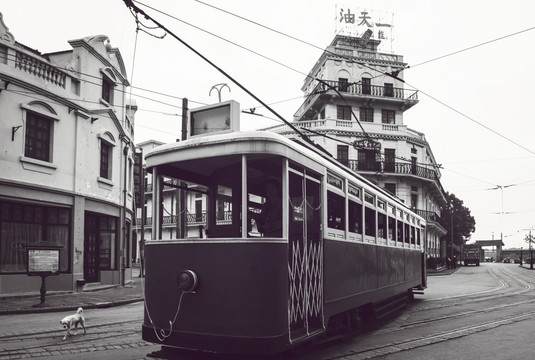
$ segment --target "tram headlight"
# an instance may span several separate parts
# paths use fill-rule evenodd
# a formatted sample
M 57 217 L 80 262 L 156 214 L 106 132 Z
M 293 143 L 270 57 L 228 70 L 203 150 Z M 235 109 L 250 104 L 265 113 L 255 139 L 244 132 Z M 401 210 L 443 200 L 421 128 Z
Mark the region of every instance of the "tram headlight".
M 190 270 L 184 270 L 178 275 L 177 282 L 178 286 L 182 291 L 187 292 L 191 292 L 195 291 L 198 285 L 198 279 L 197 275 L 194 271 Z

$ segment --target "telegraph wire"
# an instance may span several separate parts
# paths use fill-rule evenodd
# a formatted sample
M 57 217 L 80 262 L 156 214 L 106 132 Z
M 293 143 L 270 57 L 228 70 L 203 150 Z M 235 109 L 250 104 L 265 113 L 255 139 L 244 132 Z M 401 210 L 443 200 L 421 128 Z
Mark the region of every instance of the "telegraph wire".
M 289 66 L 281 62 L 248 48 L 216 34 L 186 21 L 155 8 L 136 0 L 122 0 L 126 3 L 133 3 L 135 2 L 148 8 L 156 12 L 171 18 L 182 23 L 219 39 L 253 54 L 272 62 L 276 63 L 276 64 L 298 73 L 304 76 L 308 76 L 308 74 L 296 69 Z M 167 33 L 171 33 L 166 27 L 165 30 Z M 143 16 L 147 16 L 145 12 Z M 144 11 L 138 8 L 140 11 Z M 151 20 L 154 21 L 154 19 Z
M 353 62 L 364 66 L 371 70 L 383 75 L 391 77 L 400 81 L 405 82 L 397 76 L 401 70 L 418 66 L 466 51 L 494 42 L 499 41 L 526 32 L 530 31 L 535 29 L 535 27 L 533 27 L 510 34 L 488 41 L 439 57 L 401 69 L 396 73 L 383 72 L 369 66 L 365 63 L 356 62 L 350 57 L 344 56 L 339 54 L 335 54 Z M 528 148 L 485 125 L 478 121 L 459 111 L 427 93 L 409 84 L 407 84 L 417 91 L 421 92 L 433 100 L 453 111 L 482 127 L 513 144 L 535 155 L 535 151 Z M 315 45 L 279 31 L 241 16 L 220 8 L 199 0 L 195 0 L 199 3 L 213 8 L 256 25 L 274 32 L 318 49 L 322 49 Z M 327 53 L 334 54 L 326 50 L 323 50 Z M 307 73 L 306 77 L 311 77 Z
M 412 68 L 426 64 L 432 62 L 448 57 L 464 52 L 470 50 L 495 42 L 514 36 L 521 34 L 525 32 L 531 31 L 535 29 L 535 27 L 532 27 L 522 30 L 503 36 L 475 45 L 447 54 L 438 57 L 409 66 Z
M 144 11 L 135 5 L 134 4 L 134 0 L 124 0 L 126 6 L 133 9 L 137 13 L 139 13 L 149 20 L 153 22 L 189 49 L 206 62 L 217 70 L 250 96 L 263 105 L 273 114 L 284 122 L 305 140 L 310 143 L 310 145 L 317 147 L 311 140 L 290 122 L 286 120 L 273 109 L 254 94 L 229 74 L 203 55 L 182 39 L 168 29 L 162 24 L 151 17 Z
M 184 98 L 164 93 L 149 89 L 133 86 L 131 84 L 130 88 L 133 89 L 167 97 L 181 101 Z M 136 93 L 132 95 L 134 95 L 137 97 L 156 102 L 173 107 L 181 109 L 181 106 L 164 102 L 151 98 L 140 95 Z M 102 77 L 74 70 L 70 70 L 67 72 L 72 72 L 79 75 L 84 77 L 93 78 L 100 81 Z M 80 78 L 76 78 L 76 79 L 85 83 L 97 86 L 102 86 L 101 82 L 95 82 L 88 79 Z M 12 55 L 0 55 L 0 59 L 16 61 L 16 56 Z M 58 66 L 47 62 L 47 65 L 53 68 L 60 70 L 64 72 L 65 70 Z M 206 103 L 188 99 L 188 102 L 198 104 L 202 106 L 208 105 Z M 114 88 L 114 91 L 124 94 L 129 94 L 129 92 L 125 90 Z M 72 99 L 77 101 L 84 102 L 84 100 Z

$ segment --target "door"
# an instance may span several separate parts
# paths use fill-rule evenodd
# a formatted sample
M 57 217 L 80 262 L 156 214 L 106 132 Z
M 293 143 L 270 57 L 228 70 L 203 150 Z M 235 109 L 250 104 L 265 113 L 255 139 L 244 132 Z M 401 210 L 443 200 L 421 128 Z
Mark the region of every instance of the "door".
M 385 157 L 384 170 L 385 172 L 394 173 L 395 171 L 395 149 L 391 149 L 385 148 Z
M 99 281 L 98 276 L 98 257 L 100 252 L 99 241 L 98 217 L 90 214 L 86 214 L 85 219 L 85 227 L 84 250 L 84 278 L 87 283 Z
M 291 171 L 289 177 L 289 200 L 290 204 L 289 217 L 289 313 L 290 338 L 292 341 L 308 336 L 324 329 L 323 308 L 323 252 L 321 228 L 321 188 L 319 180 L 312 178 L 307 178 L 305 174 Z

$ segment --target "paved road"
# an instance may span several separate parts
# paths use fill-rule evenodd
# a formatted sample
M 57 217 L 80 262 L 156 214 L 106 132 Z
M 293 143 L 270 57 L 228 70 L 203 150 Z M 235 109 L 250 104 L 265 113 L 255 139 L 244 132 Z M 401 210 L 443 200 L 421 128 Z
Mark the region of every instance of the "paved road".
M 531 320 L 535 315 L 535 272 L 510 264 L 486 264 L 479 267 L 462 267 L 450 275 L 429 277 L 429 286 L 424 295 L 418 295 L 415 302 L 395 317 L 373 331 L 356 335 L 349 339 L 325 344 L 320 347 L 308 347 L 299 352 L 285 355 L 275 359 L 310 360 L 338 359 L 353 360 L 373 358 L 390 360 L 407 359 L 480 359 L 484 357 L 496 359 L 531 358 Z M 85 311 L 88 332 L 63 341 L 64 330 L 60 327 L 59 320 L 73 311 L 10 315 L 0 316 L 0 360 L 13 358 L 98 359 L 132 360 L 149 359 L 149 355 L 161 347 L 147 343 L 140 338 L 143 311 L 143 301 L 130 304 L 109 308 L 92 308 Z M 176 358 L 184 360 L 219 360 L 228 358 L 214 355 L 182 352 Z

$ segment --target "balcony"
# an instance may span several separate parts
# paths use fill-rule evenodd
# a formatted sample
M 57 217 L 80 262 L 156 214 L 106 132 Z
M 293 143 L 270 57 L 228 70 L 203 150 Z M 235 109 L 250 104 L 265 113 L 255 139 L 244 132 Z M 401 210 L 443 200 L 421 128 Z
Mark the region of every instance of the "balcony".
M 399 103 L 404 110 L 408 109 L 418 103 L 417 90 L 407 90 L 403 88 L 396 88 L 391 86 L 375 85 L 368 85 L 360 83 L 340 83 L 337 81 L 327 80 L 318 83 L 294 115 L 294 119 L 297 120 L 315 117 L 318 111 L 322 109 L 333 97 L 338 95 L 334 89 L 337 89 L 340 94 L 348 99 L 357 97 L 363 99 Z
M 349 159 L 341 162 L 352 170 L 364 176 L 371 175 L 375 175 L 379 173 L 386 174 L 390 174 L 403 177 L 415 177 L 429 182 L 431 186 L 429 188 L 436 197 L 445 201 L 444 196 L 445 192 L 441 184 L 438 171 L 434 169 L 410 163 L 411 162 L 399 162 L 380 160 L 382 161 L 361 161 Z
M 349 159 L 351 160 L 343 161 L 341 162 L 355 172 L 378 172 L 405 175 L 413 175 L 421 178 L 438 181 L 438 177 L 436 171 L 433 169 L 409 163 L 404 162 L 384 161 L 386 160 L 378 161 L 362 161 Z
M 415 133 L 405 125 L 364 122 L 359 123 L 355 121 L 328 118 L 326 119 L 294 121 L 292 125 L 299 128 L 318 131 L 322 130 L 351 131 L 362 132 L 361 124 L 366 132 L 378 134 L 387 133 L 390 135 L 407 135 L 425 142 L 425 136 Z M 286 124 L 282 124 L 265 129 L 280 134 L 291 134 L 296 132 L 291 127 Z
M 186 216 L 187 226 L 193 226 L 206 225 L 207 221 L 206 212 L 202 212 L 201 214 L 189 213 L 188 211 Z M 218 219 L 216 221 L 218 225 L 226 224 L 230 224 L 232 221 L 232 211 L 226 211 L 218 215 Z M 162 223 L 163 227 L 176 226 L 177 222 L 177 215 L 169 215 L 167 216 L 163 216 Z M 144 225 L 149 227 L 153 225 L 153 217 L 147 217 Z M 136 218 L 136 222 L 137 226 L 140 226 L 142 222 L 142 218 Z
M 426 220 L 427 226 L 429 228 L 434 228 L 435 230 L 443 235 L 447 233 L 447 231 L 439 222 L 440 217 L 436 212 L 424 210 L 416 209 L 417 213 Z

